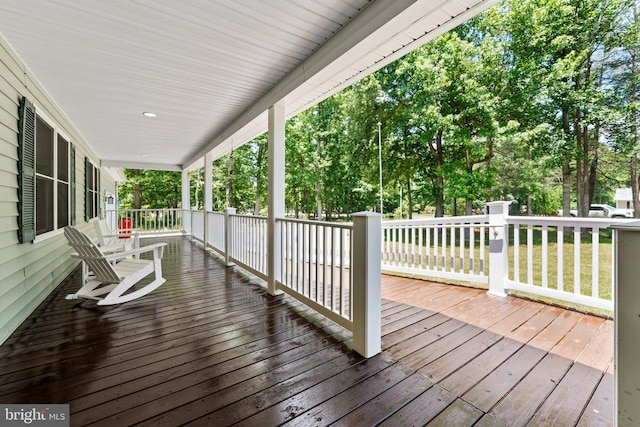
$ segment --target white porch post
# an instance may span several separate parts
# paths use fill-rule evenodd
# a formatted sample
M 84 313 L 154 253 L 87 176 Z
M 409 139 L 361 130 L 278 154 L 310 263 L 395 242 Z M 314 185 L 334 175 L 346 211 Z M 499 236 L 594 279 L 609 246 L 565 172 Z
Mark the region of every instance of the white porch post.
M 371 357 L 381 352 L 381 232 L 381 214 L 372 212 L 360 212 L 353 215 L 352 256 L 351 263 L 353 282 L 353 299 L 352 303 L 353 317 L 353 350 L 365 357 Z
M 507 201 L 488 202 L 487 205 L 489 209 L 489 286 L 488 293 L 497 296 L 507 296 L 505 289 L 508 271 L 508 235 L 507 224 L 508 208 L 511 202 Z
M 203 222 L 204 220 L 203 229 L 203 243 L 206 251 L 209 241 L 208 212 L 212 212 L 212 165 L 213 157 L 211 153 L 207 153 L 204 158 L 204 203 Z
M 235 265 L 230 259 L 230 253 L 232 245 L 232 235 L 230 215 L 236 215 L 236 208 L 227 207 L 225 210 L 224 223 L 224 244 L 225 264 L 227 267 Z
M 191 217 L 190 194 L 190 183 L 189 174 L 187 170 L 182 170 L 182 193 L 181 197 L 182 215 L 183 232 L 190 235 L 192 231 L 191 226 Z
M 277 282 L 280 278 L 281 272 L 280 258 L 281 246 L 281 238 L 276 218 L 284 218 L 285 212 L 285 123 L 284 106 L 274 105 L 268 109 L 268 221 L 267 225 L 268 255 L 267 261 L 268 291 L 272 296 L 282 292 L 277 290 Z
M 615 349 L 614 360 L 615 364 L 614 391 L 614 417 L 613 426 L 635 426 L 640 425 L 640 371 L 637 366 L 640 359 L 640 288 L 637 281 L 640 276 L 640 264 L 637 260 L 637 255 L 640 248 L 640 222 L 636 221 L 621 225 L 614 225 L 614 268 L 615 280 L 613 292 L 615 328 Z

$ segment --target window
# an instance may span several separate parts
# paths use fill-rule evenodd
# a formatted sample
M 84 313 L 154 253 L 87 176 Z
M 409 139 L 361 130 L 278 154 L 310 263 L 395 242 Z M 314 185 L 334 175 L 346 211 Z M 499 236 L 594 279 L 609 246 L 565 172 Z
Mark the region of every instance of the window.
M 73 172 L 74 159 L 70 158 L 75 151 L 68 138 L 62 135 L 52 122 L 36 111 L 35 107 L 25 97 L 20 104 L 19 117 L 19 222 L 18 238 L 21 243 L 34 241 L 35 237 L 65 227 L 71 223 L 73 200 L 71 180 Z
M 70 162 L 69 157 L 69 141 L 36 112 L 36 132 L 35 136 L 36 172 L 36 236 L 70 225 L 70 215 L 69 202 L 70 198 L 69 167 Z
M 100 215 L 100 177 L 99 168 L 93 165 L 89 159 L 85 157 L 85 221 Z

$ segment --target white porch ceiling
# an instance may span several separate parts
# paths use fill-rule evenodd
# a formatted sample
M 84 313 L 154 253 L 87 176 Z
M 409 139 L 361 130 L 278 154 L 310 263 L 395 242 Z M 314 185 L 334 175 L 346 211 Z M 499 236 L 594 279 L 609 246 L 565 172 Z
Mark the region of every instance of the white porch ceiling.
M 295 115 L 495 4 L 497 0 L 159 0 L 3 0 L 0 4 L 0 32 L 88 141 L 105 166 L 159 169 L 177 169 L 198 167 L 205 153 L 212 151 L 215 159 L 267 130 L 266 108 L 277 103 L 284 104 L 288 118 Z M 159 116 L 148 119 L 141 114 L 147 110 Z

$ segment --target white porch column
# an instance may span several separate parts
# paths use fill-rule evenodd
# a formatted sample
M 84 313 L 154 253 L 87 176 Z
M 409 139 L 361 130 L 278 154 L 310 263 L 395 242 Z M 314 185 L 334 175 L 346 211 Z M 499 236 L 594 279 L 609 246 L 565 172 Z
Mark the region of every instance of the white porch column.
M 486 204 L 489 209 L 489 286 L 488 293 L 497 296 L 507 296 L 505 288 L 508 270 L 508 232 L 506 219 L 508 215 L 508 208 L 511 203 L 510 201 L 495 201 Z
M 187 234 L 191 235 L 191 216 L 190 193 L 190 183 L 189 174 L 187 170 L 182 170 L 182 192 L 181 199 L 182 213 L 182 217 L 183 231 Z
M 614 274 L 615 282 L 613 291 L 615 328 L 615 351 L 614 360 L 615 364 L 614 393 L 614 426 L 640 426 L 640 370 L 637 365 L 640 360 L 640 288 L 637 281 L 640 276 L 640 264 L 637 259 L 637 255 L 640 248 L 640 222 L 635 221 L 625 224 L 611 226 L 614 230 Z
M 285 214 L 285 123 L 284 106 L 274 105 L 268 109 L 268 222 L 267 226 L 268 256 L 267 274 L 268 278 L 268 291 L 272 296 L 280 293 L 277 288 L 277 282 L 280 278 L 281 274 L 280 254 L 281 250 L 281 238 L 276 218 L 283 218 Z
M 209 236 L 208 223 L 208 215 L 207 213 L 212 211 L 212 165 L 213 157 L 211 153 L 206 153 L 204 160 L 204 205 L 203 222 L 204 220 L 203 229 L 203 243 L 206 250 L 209 241 L 208 234 Z
M 230 253 L 232 246 L 232 239 L 233 237 L 231 227 L 230 215 L 236 215 L 236 208 L 227 207 L 225 210 L 224 223 L 224 248 L 225 264 L 227 267 L 235 265 L 230 259 Z
M 352 247 L 353 247 L 351 263 L 353 282 L 353 299 L 352 303 L 353 321 L 353 349 L 361 355 L 368 358 L 381 352 L 381 233 L 381 214 L 370 212 L 360 212 L 352 215 L 353 221 Z

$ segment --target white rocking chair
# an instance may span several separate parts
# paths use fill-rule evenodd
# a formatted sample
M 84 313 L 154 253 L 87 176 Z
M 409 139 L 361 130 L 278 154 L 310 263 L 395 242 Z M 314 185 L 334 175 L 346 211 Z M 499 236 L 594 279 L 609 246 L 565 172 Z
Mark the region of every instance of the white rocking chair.
M 92 275 L 84 276 L 81 288 L 76 293 L 67 295 L 68 300 L 82 298 L 97 300 L 98 305 L 118 304 L 130 301 L 145 295 L 156 289 L 165 282 L 162 273 L 161 261 L 163 248 L 167 243 L 159 243 L 123 252 L 103 253 L 89 237 L 74 227 L 70 226 L 64 228 L 64 233 L 69 243 L 77 252 L 71 256 L 81 259 Z M 126 293 L 137 283 L 151 273 L 155 273 L 155 279 L 140 289 Z M 153 260 L 135 259 L 130 257 L 148 251 L 153 251 Z
M 121 250 L 117 248 L 123 247 L 126 250 L 137 249 L 139 246 L 139 237 L 136 230 L 131 230 L 128 235 L 124 237 L 113 232 L 108 225 L 106 219 L 99 219 L 93 222 L 98 245 L 104 253 L 105 249 L 110 251 Z

